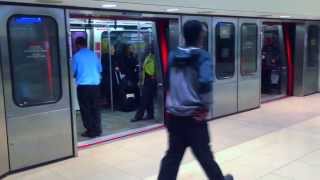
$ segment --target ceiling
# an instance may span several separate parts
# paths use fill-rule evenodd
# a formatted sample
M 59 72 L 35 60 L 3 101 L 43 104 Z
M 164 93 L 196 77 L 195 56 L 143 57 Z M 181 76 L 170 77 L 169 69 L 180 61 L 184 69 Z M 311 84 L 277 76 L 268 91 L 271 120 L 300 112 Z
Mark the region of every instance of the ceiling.
M 10 2 L 32 3 L 79 7 L 108 9 L 125 10 L 172 13 L 178 13 L 216 15 L 243 16 L 248 16 L 272 18 L 299 19 L 307 19 L 320 20 L 320 0 L 251 0 L 156 0 L 158 1 L 152 0 L 11 0 Z M 108 7 L 103 7 L 104 5 Z

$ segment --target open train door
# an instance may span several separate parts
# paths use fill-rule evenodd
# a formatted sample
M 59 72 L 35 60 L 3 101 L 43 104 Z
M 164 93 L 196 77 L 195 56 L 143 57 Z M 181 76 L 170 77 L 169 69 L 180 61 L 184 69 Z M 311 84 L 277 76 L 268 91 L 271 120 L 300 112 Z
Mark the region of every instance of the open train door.
M 16 6 L 0 6 L 1 63 L 2 67 L 6 121 L 8 138 L 8 146 L 10 167 L 10 171 L 14 171 L 73 156 L 75 152 L 73 143 L 72 124 L 70 106 L 67 54 L 65 23 L 65 15 L 63 9 L 38 7 Z M 1 159 L 0 163 L 6 162 Z

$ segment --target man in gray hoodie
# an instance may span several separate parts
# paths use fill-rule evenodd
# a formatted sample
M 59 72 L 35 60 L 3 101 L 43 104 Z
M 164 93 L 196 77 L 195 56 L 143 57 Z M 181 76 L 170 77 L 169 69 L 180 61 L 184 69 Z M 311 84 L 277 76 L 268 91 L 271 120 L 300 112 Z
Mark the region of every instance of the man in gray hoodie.
M 192 20 L 185 23 L 183 28 L 183 32 L 185 40 L 185 47 L 176 50 L 170 53 L 169 58 L 169 67 L 168 80 L 166 84 L 167 91 L 166 102 L 166 109 L 167 117 L 165 122 L 169 135 L 169 148 L 165 156 L 162 161 L 158 180 L 176 180 L 180 163 L 187 147 L 191 147 L 193 153 L 199 162 L 210 180 L 233 180 L 232 175 L 223 176 L 222 172 L 214 159 L 213 154 L 210 148 L 210 139 L 206 118 L 212 103 L 213 67 L 213 63 L 209 53 L 201 49 L 205 35 L 204 27 L 202 23 L 196 20 Z

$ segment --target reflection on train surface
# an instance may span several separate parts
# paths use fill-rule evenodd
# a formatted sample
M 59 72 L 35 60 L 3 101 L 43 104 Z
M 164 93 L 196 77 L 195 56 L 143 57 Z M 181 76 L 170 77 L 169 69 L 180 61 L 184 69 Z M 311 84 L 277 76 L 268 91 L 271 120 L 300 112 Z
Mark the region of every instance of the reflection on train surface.
M 130 122 L 131 119 L 135 117 L 135 113 L 141 104 L 142 86 L 144 80 L 143 65 L 146 58 L 150 55 L 154 56 L 154 22 L 150 21 L 124 20 L 92 19 L 82 18 L 72 18 L 70 22 L 73 42 L 77 37 L 81 36 L 86 38 L 91 49 L 97 52 L 101 59 L 103 69 L 102 74 L 102 81 L 100 87 L 100 106 L 102 110 L 102 119 L 103 135 L 108 135 L 161 123 L 161 120 L 158 114 L 159 101 L 155 101 L 153 119 L 147 119 L 144 116 L 139 122 Z M 82 125 L 79 111 L 77 114 L 77 128 L 79 141 L 86 139 L 79 135 L 84 129 Z M 158 66 L 155 70 L 160 70 Z M 152 97 L 157 100 L 158 97 Z

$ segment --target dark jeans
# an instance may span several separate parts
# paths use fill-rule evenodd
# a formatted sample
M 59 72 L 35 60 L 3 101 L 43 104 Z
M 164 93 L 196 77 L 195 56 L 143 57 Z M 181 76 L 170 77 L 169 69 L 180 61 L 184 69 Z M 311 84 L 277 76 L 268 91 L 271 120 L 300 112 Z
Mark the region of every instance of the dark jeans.
M 207 123 L 205 122 L 197 122 L 193 119 L 189 117 L 172 117 L 166 121 L 166 125 L 169 133 L 169 148 L 164 158 L 162 159 L 159 177 L 158 176 L 158 180 L 176 180 L 179 167 L 181 161 L 185 152 L 186 148 L 190 146 L 194 155 L 200 163 L 206 174 L 210 180 L 224 180 L 223 175 L 218 165 L 215 161 L 211 150 L 209 145 L 210 141 Z
M 156 79 L 153 79 L 149 78 L 151 79 L 146 79 L 142 88 L 142 94 L 140 102 L 140 105 L 136 113 L 135 118 L 138 119 L 142 119 L 144 115 L 145 111 L 147 111 L 147 117 L 149 118 L 153 118 L 154 116 L 154 99 L 156 95 Z
M 101 116 L 99 107 L 97 102 L 99 98 L 99 93 L 100 91 L 99 86 L 93 85 L 79 85 L 77 88 L 77 92 L 80 109 L 82 119 L 84 127 L 86 128 L 89 133 L 94 134 L 101 134 L 102 131 L 101 126 Z

